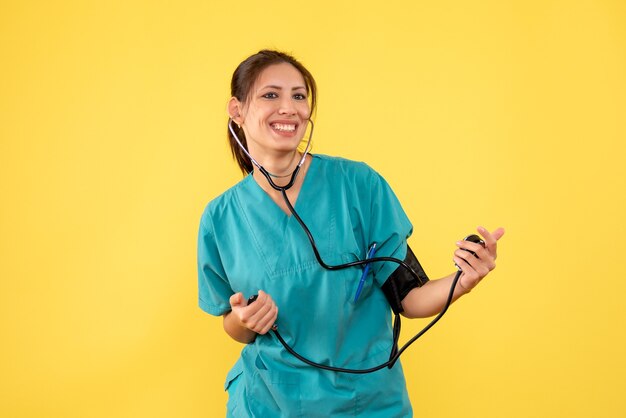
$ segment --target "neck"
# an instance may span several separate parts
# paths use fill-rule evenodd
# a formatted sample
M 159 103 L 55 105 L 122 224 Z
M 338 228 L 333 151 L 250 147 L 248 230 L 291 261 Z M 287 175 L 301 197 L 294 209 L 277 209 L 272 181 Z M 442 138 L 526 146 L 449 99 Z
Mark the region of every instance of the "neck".
M 289 155 L 278 158 L 265 158 L 263 162 L 259 161 L 262 167 L 269 173 L 274 183 L 279 186 L 286 186 L 290 181 L 292 175 L 302 157 L 302 153 L 295 151 Z M 263 174 L 259 170 L 255 168 L 253 174 L 258 183 L 270 187 L 269 183 Z M 301 171 L 298 176 L 299 177 L 303 176 Z
M 302 156 L 297 150 L 286 155 L 276 156 L 268 156 L 259 162 L 270 174 L 274 180 L 285 180 L 284 183 L 287 183 L 296 167 L 302 157 Z M 255 169 L 255 173 L 259 170 Z

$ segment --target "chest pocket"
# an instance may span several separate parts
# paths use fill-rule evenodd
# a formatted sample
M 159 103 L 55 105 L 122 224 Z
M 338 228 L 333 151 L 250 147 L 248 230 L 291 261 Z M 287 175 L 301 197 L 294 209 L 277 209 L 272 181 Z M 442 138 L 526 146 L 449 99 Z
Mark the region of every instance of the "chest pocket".
M 372 292 L 376 292 L 377 287 L 374 280 L 373 268 L 375 264 L 370 264 L 369 271 L 365 277 L 362 285 L 359 284 L 363 276 L 365 265 L 357 266 L 346 269 L 345 279 L 344 281 L 346 297 L 346 303 L 350 305 L 359 305 L 359 301 L 360 301 L 371 296 Z M 343 254 L 343 263 L 347 263 L 363 259 L 364 255 L 356 253 Z M 355 303 L 355 296 L 359 287 L 361 287 L 359 297 Z

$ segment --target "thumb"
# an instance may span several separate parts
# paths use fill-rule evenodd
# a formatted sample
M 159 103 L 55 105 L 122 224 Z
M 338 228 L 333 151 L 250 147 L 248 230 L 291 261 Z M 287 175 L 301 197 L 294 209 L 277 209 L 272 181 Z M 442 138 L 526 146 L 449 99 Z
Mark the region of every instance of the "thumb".
M 237 293 L 231 296 L 229 300 L 231 307 L 239 307 L 243 306 L 244 298 L 243 299 L 243 294 L 240 292 Z

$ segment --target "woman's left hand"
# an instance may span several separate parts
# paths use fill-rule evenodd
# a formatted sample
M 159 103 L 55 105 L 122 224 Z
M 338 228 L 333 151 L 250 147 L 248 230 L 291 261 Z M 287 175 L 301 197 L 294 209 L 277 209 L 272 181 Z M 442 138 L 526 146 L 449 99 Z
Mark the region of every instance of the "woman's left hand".
M 481 226 L 476 229 L 482 237 L 485 244 L 484 248 L 481 244 L 465 241 L 460 241 L 456 243 L 458 248 L 454 254 L 454 261 L 463 272 L 459 280 L 459 286 L 468 292 L 473 288 L 491 271 L 496 267 L 495 261 L 497 257 L 497 241 L 503 236 L 505 231 L 502 227 L 490 232 Z M 476 254 L 474 255 L 469 250 Z

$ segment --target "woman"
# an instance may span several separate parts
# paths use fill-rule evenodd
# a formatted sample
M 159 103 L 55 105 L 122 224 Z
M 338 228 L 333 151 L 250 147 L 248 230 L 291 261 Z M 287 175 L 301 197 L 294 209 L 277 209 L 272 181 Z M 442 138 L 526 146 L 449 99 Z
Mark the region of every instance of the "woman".
M 400 361 L 373 373 L 358 375 L 322 370 L 303 363 L 288 353 L 269 330 L 276 323 L 286 342 L 302 355 L 319 363 L 354 369 L 371 368 L 386 361 L 393 346 L 389 297 L 382 289 L 399 266 L 389 262 L 375 262 L 366 269 L 356 267 L 335 271 L 323 269 L 317 260 L 307 235 L 292 214 L 281 192 L 272 187 L 267 177 L 250 160 L 248 153 L 263 167 L 277 186 L 285 186 L 293 180 L 285 195 L 309 228 L 324 262 L 334 265 L 370 258 L 375 248 L 376 256 L 409 258 L 406 241 L 413 229 L 393 192 L 383 178 L 365 164 L 332 157 L 302 153 L 298 148 L 311 124 L 309 120 L 315 108 L 317 87 L 311 74 L 294 58 L 281 52 L 264 50 L 244 60 L 235 71 L 231 84 L 232 96 L 228 103 L 231 149 L 246 178 L 209 203 L 201 218 L 198 251 L 200 308 L 211 314 L 223 316 L 224 329 L 230 337 L 245 344 L 239 359 L 227 376 L 228 417 L 319 417 L 360 416 L 389 418 L 413 416 Z M 493 232 L 478 228 L 486 246 L 466 241 L 457 243 L 454 261 L 463 271 L 454 294 L 455 300 L 472 289 L 495 267 L 496 241 L 505 233 L 501 228 Z M 453 278 L 453 274 L 438 280 L 416 280 L 397 308 L 407 317 L 427 317 L 438 313 L 444 306 Z M 249 305 L 246 298 L 257 293 L 259 298 Z M 363 283 L 359 285 L 362 273 L 368 270 Z

